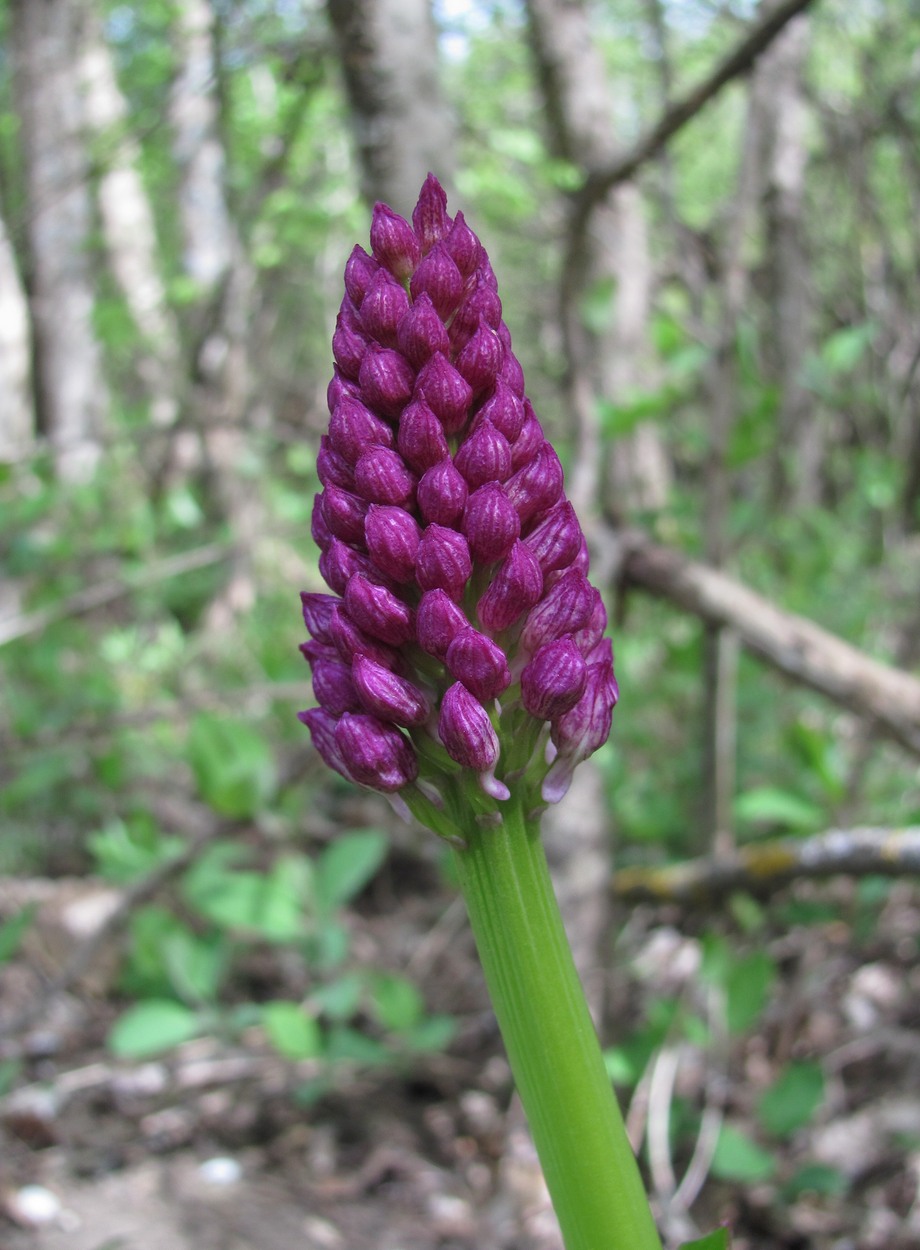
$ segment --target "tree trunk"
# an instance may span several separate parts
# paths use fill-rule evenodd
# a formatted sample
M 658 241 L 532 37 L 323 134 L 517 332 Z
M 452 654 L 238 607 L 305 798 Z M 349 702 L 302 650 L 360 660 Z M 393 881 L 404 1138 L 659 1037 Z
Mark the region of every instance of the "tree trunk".
M 20 279 L 16 258 L 2 218 L 0 218 L 0 461 L 17 459 L 27 452 L 34 437 L 34 413 L 32 400 L 30 363 L 32 344 L 27 301 Z
M 36 400 L 39 428 L 50 438 L 59 474 L 65 479 L 84 480 L 93 472 L 100 453 L 99 440 L 109 403 L 100 350 L 92 329 L 93 288 L 88 247 L 91 224 L 88 160 L 82 130 L 83 117 L 74 50 L 79 47 L 84 13 L 78 0 L 13 0 L 11 11 L 11 38 L 15 103 L 20 117 L 27 204 L 28 291 L 34 338 Z
M 214 12 L 207 0 L 186 0 L 176 11 L 173 39 L 179 65 L 170 101 L 174 153 L 180 172 L 179 204 L 185 273 L 199 288 L 191 366 L 196 384 L 192 396 L 193 424 L 200 435 L 217 505 L 234 535 L 234 557 L 230 580 L 209 611 L 209 626 L 218 630 L 252 606 L 255 594 L 252 561 L 253 546 L 264 527 L 256 480 L 246 474 L 246 423 L 252 394 L 248 341 L 254 301 L 254 277 L 229 209 L 225 181 L 226 158 L 221 137 Z
M 595 507 L 603 468 L 596 409 L 597 397 L 615 400 L 634 387 L 648 384 L 654 378 L 647 334 L 652 275 L 643 200 L 635 184 L 625 184 L 609 193 L 597 210 L 577 274 L 566 275 L 563 318 L 570 373 L 570 403 L 578 422 L 578 456 L 569 491 L 578 508 Z M 581 3 L 556 0 L 528 0 L 529 30 L 537 74 L 544 96 L 551 143 L 557 154 L 587 171 L 610 163 L 618 153 L 611 122 L 615 109 L 607 73 L 592 37 L 587 10 Z M 619 510 L 662 507 L 667 497 L 671 469 L 656 425 L 645 423 L 617 442 L 611 469 L 614 506 Z M 582 294 L 594 283 L 611 282 L 614 300 L 610 328 L 602 333 L 588 334 L 578 313 Z
M 811 342 L 810 285 L 804 224 L 808 118 L 802 82 L 810 38 L 809 17 L 801 15 L 788 24 L 755 70 L 764 85 L 770 126 L 765 207 L 773 369 L 781 391 L 775 483 L 781 488 L 785 478 L 797 507 L 818 503 L 824 441 L 813 394 L 805 388 L 802 373 Z M 791 454 L 792 462 L 783 464 L 781 456 Z
M 177 417 L 180 358 L 178 329 L 168 305 L 159 267 L 154 217 L 138 169 L 139 147 L 128 131 L 128 107 L 119 86 L 113 61 L 98 13 L 88 12 L 80 61 L 86 123 L 103 156 L 96 191 L 103 236 L 111 269 L 144 343 L 135 366 L 150 399 L 152 421 L 159 426 L 171 425 Z
M 430 0 L 327 0 L 328 15 L 336 38 L 360 164 L 363 196 L 370 202 L 382 200 L 404 215 L 409 212 L 429 171 L 434 172 L 449 191 L 454 165 L 455 125 L 440 90 L 438 50 Z
M 174 156 L 180 171 L 179 211 L 183 242 L 183 269 L 199 286 L 204 297 L 213 293 L 232 265 L 234 234 L 225 194 L 225 155 L 219 132 L 214 43 L 214 16 L 208 0 L 186 0 L 176 7 L 173 37 L 179 68 L 173 83 L 170 106 Z

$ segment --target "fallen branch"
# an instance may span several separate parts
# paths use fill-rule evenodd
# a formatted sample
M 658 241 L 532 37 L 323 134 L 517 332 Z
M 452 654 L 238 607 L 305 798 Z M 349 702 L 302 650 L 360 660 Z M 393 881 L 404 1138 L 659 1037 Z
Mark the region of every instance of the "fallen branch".
M 636 586 L 674 602 L 707 622 L 735 629 L 745 647 L 791 678 L 815 690 L 852 711 L 873 721 L 878 730 L 920 756 L 920 678 L 874 659 L 809 620 L 783 610 L 728 575 L 691 560 L 675 550 L 656 545 L 638 533 L 610 536 L 611 545 L 620 544 L 621 576 L 625 584 Z
M 127 572 L 119 579 L 92 585 L 48 607 L 30 613 L 0 618 L 0 646 L 43 629 L 61 620 L 92 611 L 128 595 L 133 591 L 176 576 L 221 562 L 234 556 L 232 548 L 219 544 L 211 544 L 182 553 L 151 561 L 136 573 Z
M 796 880 L 825 878 L 840 874 L 859 876 L 874 874 L 895 877 L 920 874 L 920 825 L 900 829 L 872 828 L 833 830 L 805 839 L 778 839 L 744 847 L 729 855 L 706 857 L 660 868 L 625 868 L 614 874 L 613 890 L 617 899 L 624 902 L 669 902 L 695 906 L 706 905 L 736 890 L 758 895 L 769 894 Z

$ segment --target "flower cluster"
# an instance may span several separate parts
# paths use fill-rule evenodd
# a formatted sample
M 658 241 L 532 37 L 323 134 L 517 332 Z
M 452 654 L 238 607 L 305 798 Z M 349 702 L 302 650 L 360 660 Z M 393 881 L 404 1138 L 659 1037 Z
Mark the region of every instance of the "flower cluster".
M 514 785 L 527 786 L 535 803 L 556 801 L 566 792 L 574 767 L 607 739 L 617 692 L 602 596 L 587 580 L 588 554 L 581 528 L 563 489 L 563 471 L 526 395 L 488 256 L 460 212 L 451 219 L 442 187 L 429 175 L 409 222 L 381 203 L 375 206 L 370 234 L 371 254 L 356 246 L 345 267 L 345 293 L 333 337 L 334 375 L 328 389 L 330 427 L 321 442 L 317 466 L 323 489 L 314 502 L 312 532 L 321 552 L 319 568 L 332 594 L 303 593 L 303 615 L 311 639 L 300 647 L 311 666 L 317 707 L 301 714 L 324 761 L 352 781 L 407 799 L 422 794 L 449 810 L 474 776 L 491 800 L 507 799 Z

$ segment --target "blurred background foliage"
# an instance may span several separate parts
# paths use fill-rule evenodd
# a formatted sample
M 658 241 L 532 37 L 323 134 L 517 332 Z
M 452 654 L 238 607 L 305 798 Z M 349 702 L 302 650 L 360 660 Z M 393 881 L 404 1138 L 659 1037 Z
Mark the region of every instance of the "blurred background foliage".
M 389 809 L 360 797 L 320 766 L 294 713 L 309 702 L 297 591 L 321 588 L 309 525 L 343 261 L 368 230 L 367 176 L 354 141 L 354 101 L 343 87 L 343 57 L 324 8 L 311 0 L 214 0 L 214 5 L 61 0 L 91 50 L 111 58 L 110 120 L 75 126 L 82 159 L 50 193 L 35 175 L 41 130 L 25 69 L 43 32 L 29 28 L 27 0 L 0 3 L 0 210 L 10 265 L 5 293 L 31 323 L 30 374 L 0 448 L 0 874 L 103 876 L 123 886 L 139 881 L 210 829 L 208 850 L 180 870 L 173 902 L 146 902 L 131 916 L 120 988 L 136 1005 L 111 1036 L 121 1054 L 143 1055 L 204 1031 L 241 1030 L 256 1016 L 282 1055 L 304 1059 L 321 1053 L 366 1062 L 446 1042 L 451 1022 L 425 1010 L 410 978 L 359 968 L 341 914 L 383 861 Z M 920 290 L 920 13 L 911 1 L 825 0 L 799 21 L 797 53 L 729 83 L 629 185 L 642 204 L 646 303 L 636 341 L 618 343 L 631 256 L 614 272 L 589 267 L 575 295 L 578 326 L 595 348 L 633 360 L 628 376 L 595 388 L 593 415 L 603 462 L 594 510 L 694 556 L 712 556 L 776 605 L 811 618 L 868 653 L 909 669 L 920 660 Z M 437 94 L 456 140 L 440 171 L 489 250 L 531 398 L 572 473 L 584 449 L 570 402 L 572 361 L 559 310 L 571 199 L 591 162 L 558 139 L 528 7 L 509 0 L 439 0 L 434 9 Z M 707 805 L 705 627 L 685 611 L 608 584 L 622 698 L 610 743 L 599 754 L 607 829 L 621 863 L 660 863 L 709 851 L 714 831 Z M 737 746 L 729 820 L 737 842 L 851 825 L 920 823 L 918 763 L 844 708 L 790 684 L 742 653 L 731 698 Z M 626 150 L 771 7 L 686 0 L 596 0 L 583 9 L 606 84 L 612 150 Z M 55 341 L 37 313 L 45 277 L 33 227 L 76 189 L 85 196 L 86 230 L 77 243 L 101 415 L 67 426 L 41 368 Z M 158 338 L 151 338 L 114 263 L 113 229 L 103 203 L 107 174 L 133 168 L 151 215 Z M 292 946 L 312 971 L 305 999 L 221 1007 L 223 986 L 262 944 Z M 776 973 L 772 963 L 737 963 L 712 935 L 706 974 L 726 987 L 728 1032 L 743 1031 L 761 1012 Z M 822 1100 L 821 1074 L 805 1061 L 787 1067 L 757 1111 L 765 1133 L 783 1134 Z M 196 238 L 185 207 L 194 172 L 182 99 L 202 104 L 194 153 L 210 152 L 219 210 Z M 628 1082 L 675 1022 L 662 1016 L 611 1056 L 612 1072 Z M 659 459 L 659 489 L 642 494 L 616 468 L 640 431 Z M 770 1164 L 726 1144 L 716 1173 L 756 1180 Z M 216 278 L 198 263 L 209 229 L 222 248 Z M 789 299 L 802 334 L 795 361 L 782 335 Z M 792 236 L 796 285 L 777 259 Z M 713 523 L 707 500 L 721 491 L 727 504 Z M 717 436 L 713 413 L 723 404 L 732 418 Z M 89 453 L 74 471 L 69 439 Z

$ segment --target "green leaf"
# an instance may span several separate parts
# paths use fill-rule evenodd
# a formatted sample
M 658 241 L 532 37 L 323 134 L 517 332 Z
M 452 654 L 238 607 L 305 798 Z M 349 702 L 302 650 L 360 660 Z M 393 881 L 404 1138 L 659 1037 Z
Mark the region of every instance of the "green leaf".
M 310 994 L 310 1004 L 317 1013 L 325 1015 L 331 1020 L 343 1022 L 351 1018 L 356 1012 L 360 1003 L 364 988 L 364 979 L 359 973 L 348 973 L 321 986 Z
M 37 907 L 34 903 L 28 905 L 11 917 L 0 926 L 0 965 L 6 963 L 15 955 L 26 932 L 30 926 L 36 913 Z
M 109 822 L 104 828 L 88 837 L 88 845 L 96 860 L 98 871 L 109 880 L 121 884 L 128 884 L 146 875 L 182 851 L 185 844 L 183 838 L 163 836 L 155 823 L 149 818 L 138 817 L 127 823 L 117 818 Z
M 777 1136 L 785 1136 L 806 1125 L 823 1101 L 825 1089 L 823 1073 L 819 1063 L 812 1061 L 802 1061 L 789 1064 L 758 1102 L 757 1113 L 759 1121 L 765 1130 Z
M 838 1197 L 846 1193 L 849 1187 L 849 1181 L 845 1174 L 830 1165 L 818 1163 L 809 1163 L 798 1170 L 783 1186 L 783 1195 L 787 1202 L 793 1202 L 806 1193 L 813 1193 L 821 1196 Z
M 371 986 L 371 1006 L 378 1021 L 385 1030 L 399 1033 L 417 1025 L 423 1014 L 424 1006 L 421 996 L 415 986 L 406 978 L 389 974 L 375 976 Z
M 167 1050 L 194 1037 L 201 1031 L 202 1023 L 199 1014 L 175 1001 L 162 999 L 143 1002 L 128 1009 L 116 1022 L 109 1034 L 108 1045 L 117 1056 L 127 1058 L 142 1058 Z
M 172 987 L 181 999 L 196 1005 L 215 1000 L 226 972 L 228 951 L 225 943 L 221 937 L 200 938 L 184 928 L 170 933 L 163 943 L 163 957 Z
M 731 967 L 725 980 L 726 1008 L 726 1021 L 729 1031 L 734 1034 L 743 1033 L 754 1023 L 761 1013 L 774 983 L 776 972 L 774 961 L 766 951 L 755 951 L 739 960 Z
M 749 790 L 736 798 L 734 805 L 735 816 L 738 820 L 752 823 L 773 825 L 796 833 L 809 832 L 822 827 L 825 822 L 824 809 L 796 794 L 774 787 L 766 786 Z
M 279 859 L 267 873 L 236 869 L 232 867 L 246 852 L 225 842 L 213 846 L 186 875 L 182 883 L 183 895 L 198 914 L 223 928 L 248 931 L 273 942 L 289 942 L 304 933 L 312 895 L 312 868 L 305 856 L 293 855 Z
M 761 1147 L 742 1131 L 728 1124 L 723 1124 L 711 1166 L 712 1174 L 723 1180 L 745 1182 L 749 1183 L 766 1180 L 774 1174 L 776 1166 L 773 1156 Z
M 858 325 L 843 328 L 832 335 L 823 343 L 820 352 L 821 361 L 828 372 L 833 375 L 852 371 L 870 345 L 876 333 L 876 326 L 874 322 L 869 321 Z
M 322 1038 L 317 1022 L 300 1004 L 287 1001 L 275 1001 L 266 1005 L 263 1011 L 263 1026 L 271 1043 L 282 1056 L 295 1061 L 317 1057 L 322 1052 Z
M 684 1243 L 680 1246 L 678 1250 L 730 1250 L 731 1244 L 731 1238 L 729 1229 L 722 1227 L 699 1239 Z
M 232 818 L 251 817 L 263 806 L 274 791 L 276 776 L 272 753 L 268 744 L 248 723 L 209 713 L 200 713 L 193 720 L 188 743 L 189 760 L 202 797 L 218 814 Z
M 441 1013 L 426 1017 L 403 1034 L 400 1039 L 401 1046 L 416 1053 L 436 1052 L 441 1051 L 452 1041 L 456 1031 L 456 1020 L 452 1017 Z
M 327 1041 L 326 1054 L 330 1061 L 346 1061 L 368 1066 L 374 1066 L 390 1062 L 392 1058 L 391 1052 L 380 1042 L 343 1024 L 332 1029 Z
M 595 334 L 601 334 L 608 329 L 612 322 L 614 307 L 614 298 L 615 283 L 613 277 L 602 277 L 593 282 L 584 293 L 580 305 L 581 320 L 586 329 Z
M 316 894 L 321 907 L 330 911 L 354 898 L 375 874 L 385 858 L 388 841 L 386 834 L 378 830 L 368 829 L 351 833 L 332 842 L 321 854 L 316 865 Z

